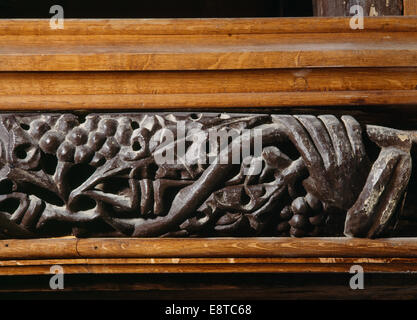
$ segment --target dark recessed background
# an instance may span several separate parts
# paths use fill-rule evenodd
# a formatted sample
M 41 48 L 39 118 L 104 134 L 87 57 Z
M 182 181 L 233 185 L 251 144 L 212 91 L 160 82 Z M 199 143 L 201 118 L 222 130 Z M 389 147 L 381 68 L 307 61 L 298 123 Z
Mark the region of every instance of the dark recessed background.
M 285 16 L 289 17 L 304 16 L 312 16 L 312 0 L 129 0 L 106 1 L 94 0 L 0 0 L 0 18 L 48 18 L 52 16 L 49 12 L 51 5 L 61 5 L 64 9 L 64 18 L 181 18 L 248 17 L 278 17 Z

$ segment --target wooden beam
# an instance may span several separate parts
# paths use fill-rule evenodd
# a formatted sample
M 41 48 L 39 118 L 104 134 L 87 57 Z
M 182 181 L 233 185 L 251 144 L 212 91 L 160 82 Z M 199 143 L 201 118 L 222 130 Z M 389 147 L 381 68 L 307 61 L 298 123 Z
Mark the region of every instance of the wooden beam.
M 36 110 L 40 109 L 63 110 L 75 110 L 110 109 L 115 106 L 125 109 L 138 109 L 195 108 L 222 108 L 294 106 L 375 105 L 417 105 L 416 91 L 417 77 L 417 67 L 405 68 L 321 68 L 258 70 L 193 71 L 115 72 L 32 72 L 0 73 L 0 110 Z
M 72 72 L 14 73 L 0 73 L 0 97 L 8 95 L 69 95 L 82 94 L 86 95 L 127 94 L 177 94 L 210 93 L 290 92 L 331 91 L 399 90 L 415 90 L 417 82 L 417 67 L 410 68 L 322 68 L 259 70 L 172 72 L 90 72 L 76 73 Z
M 366 272 L 417 272 L 417 238 L 382 239 L 376 240 L 340 238 L 233 238 L 199 239 L 124 239 L 118 238 L 110 239 L 78 239 L 68 238 L 21 240 L 0 240 L 0 275 L 22 275 L 49 274 L 51 266 L 59 264 L 64 267 L 65 273 L 71 274 L 84 273 L 221 273 L 271 273 L 348 272 L 351 266 L 357 264 L 363 266 Z
M 85 259 L 120 258 L 255 258 L 321 257 L 334 258 L 346 257 L 355 258 L 417 258 L 417 238 L 368 239 L 348 238 L 200 238 L 102 238 L 80 239 L 71 237 L 63 238 L 16 240 L 0 240 L 0 260 L 23 259 L 40 259 L 81 258 Z
M 161 31 L 161 26 L 157 24 L 154 30 L 142 21 L 138 22 L 148 27 L 143 31 L 130 24 L 110 23 L 109 31 L 102 34 L 98 30 L 105 30 L 108 24 L 106 20 L 79 22 L 65 21 L 68 28 L 61 32 L 52 33 L 41 20 L 17 24 L 14 20 L 0 22 L 0 71 L 139 71 L 186 70 L 233 70 L 283 68 L 330 67 L 417 67 L 417 18 L 365 18 L 366 29 L 360 31 L 350 30 L 349 25 L 349 18 L 330 19 L 296 18 L 291 21 L 291 27 L 300 24 L 295 30 L 289 31 L 288 19 L 281 21 L 277 19 L 265 20 L 266 26 L 259 26 L 260 20 L 255 23 L 254 30 L 244 28 L 239 20 L 223 21 L 216 34 L 212 21 L 202 21 L 208 28 L 195 27 L 200 22 L 192 20 L 180 23 L 179 34 L 167 34 L 175 31 L 174 21 L 168 22 L 167 31 Z M 335 29 L 330 26 L 337 26 L 337 20 L 341 25 Z
M 42 260 L 18 260 L 0 261 L 0 275 L 51 275 L 51 266 L 58 265 L 64 268 L 64 274 L 140 274 L 189 273 L 213 274 L 220 273 L 319 273 L 348 273 L 352 265 L 361 265 L 365 272 L 417 272 L 417 258 L 388 258 L 384 259 L 364 258 L 227 258 L 223 259 L 213 258 L 199 258 L 143 259 L 119 259 L 64 259 Z
M 322 92 L 269 92 L 249 93 L 181 94 L 162 94 L 158 95 L 144 94 L 120 95 L 121 94 L 105 95 L 30 95 L 4 96 L 0 97 L 0 111 L 21 111 L 30 110 L 37 111 L 41 109 L 48 110 L 114 110 L 115 106 L 121 109 L 130 110 L 176 110 L 183 108 L 199 109 L 204 108 L 211 110 L 222 108 L 233 109 L 249 107 L 254 107 L 258 108 L 265 107 L 330 106 L 346 105 L 353 106 L 376 105 L 404 105 L 415 106 L 417 102 L 417 92 L 410 90 L 389 90 L 385 91 L 344 91 Z
M 65 29 L 50 29 L 49 19 L 0 19 L 0 36 L 105 36 L 180 35 L 218 35 L 251 34 L 322 33 L 352 33 L 376 31 L 409 32 L 417 32 L 416 18 L 412 17 L 365 17 L 366 29 L 362 30 L 352 30 L 350 26 L 350 18 L 342 17 L 307 17 L 285 18 L 221 18 L 199 19 L 65 19 Z
M 98 95 L 173 94 L 233 93 L 301 92 L 397 90 L 406 90 L 415 91 L 417 83 L 417 67 L 403 68 L 321 68 L 260 70 L 200 71 L 187 72 L 183 71 L 171 72 L 157 71 L 149 72 L 46 72 L 0 73 L 0 98 L 5 96 L 56 95 Z

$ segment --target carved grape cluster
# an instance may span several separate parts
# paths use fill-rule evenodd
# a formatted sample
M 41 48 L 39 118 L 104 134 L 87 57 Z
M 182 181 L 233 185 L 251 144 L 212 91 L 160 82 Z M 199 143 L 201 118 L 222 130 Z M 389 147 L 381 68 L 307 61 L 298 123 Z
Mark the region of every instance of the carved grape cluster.
M 55 154 L 59 162 L 66 162 L 78 164 L 89 164 L 96 167 L 102 165 L 117 154 L 123 146 L 131 146 L 132 134 L 137 126 L 127 117 L 122 117 L 117 120 L 110 117 L 101 117 L 97 115 L 88 116 L 84 123 L 80 124 L 77 117 L 69 114 L 65 114 L 60 117 L 52 127 L 50 125 L 46 119 L 33 120 L 30 124 L 29 133 L 34 139 L 38 140 L 39 146 L 42 151 L 47 154 Z
M 292 201 L 291 205 L 285 206 L 280 213 L 281 222 L 277 226 L 277 233 L 281 236 L 286 236 L 290 235 L 296 237 L 301 237 L 309 235 L 312 236 L 317 236 L 323 233 L 326 222 L 327 214 L 324 212 L 322 203 L 315 196 L 308 194 L 303 197 L 298 197 Z

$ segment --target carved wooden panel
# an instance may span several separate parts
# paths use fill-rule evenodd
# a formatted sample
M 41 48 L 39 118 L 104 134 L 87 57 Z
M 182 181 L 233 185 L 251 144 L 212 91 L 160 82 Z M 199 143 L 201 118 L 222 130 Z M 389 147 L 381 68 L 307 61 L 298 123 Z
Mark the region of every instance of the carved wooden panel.
M 175 113 L 105 113 L 80 116 L 70 113 L 19 114 L 5 113 L 0 115 L 1 165 L 0 176 L 0 233 L 3 238 L 29 238 L 74 235 L 78 237 L 120 236 L 133 237 L 296 236 L 330 236 L 379 237 L 401 234 L 403 224 L 414 219 L 412 210 L 407 210 L 407 193 L 412 198 L 414 186 L 407 190 L 412 174 L 411 149 L 417 138 L 417 132 L 359 123 L 353 116 L 258 114 Z M 417 228 L 410 233 L 417 235 Z

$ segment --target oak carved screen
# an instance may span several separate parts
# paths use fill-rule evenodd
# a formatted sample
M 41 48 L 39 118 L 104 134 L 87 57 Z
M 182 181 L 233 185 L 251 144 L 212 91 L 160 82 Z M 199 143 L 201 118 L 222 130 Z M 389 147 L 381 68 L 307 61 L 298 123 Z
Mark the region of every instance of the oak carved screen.
M 83 116 L 72 114 L 34 113 L 30 114 L 4 113 L 0 115 L 0 238 L 29 238 L 74 235 L 78 237 L 147 237 L 294 236 L 299 237 L 322 236 L 384 237 L 395 235 L 417 235 L 417 229 L 403 228 L 417 219 L 412 202 L 416 192 L 411 151 L 417 139 L 417 131 L 396 129 L 359 122 L 352 116 L 212 113 L 190 114 L 174 113 L 106 113 Z

